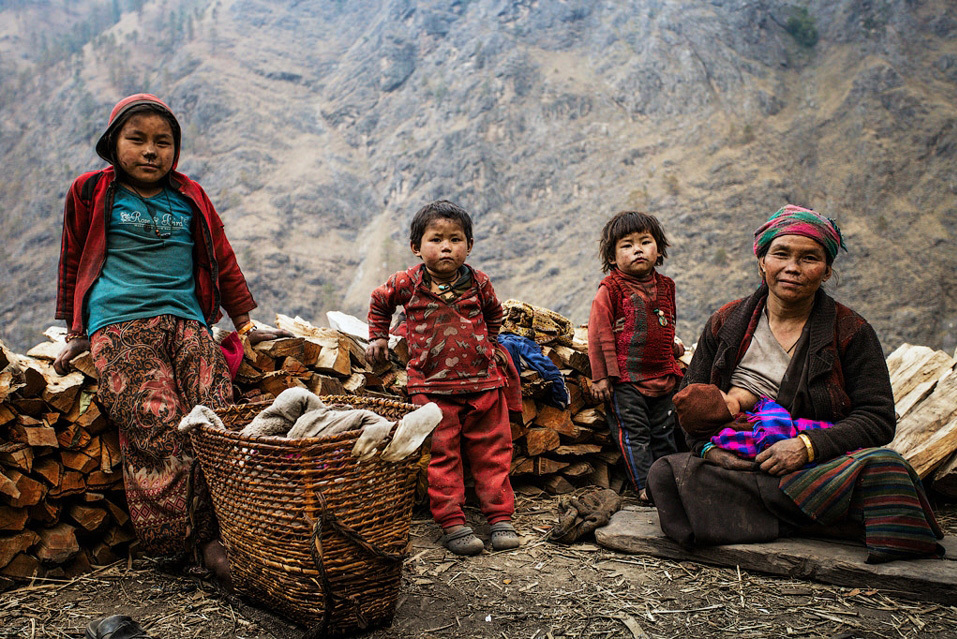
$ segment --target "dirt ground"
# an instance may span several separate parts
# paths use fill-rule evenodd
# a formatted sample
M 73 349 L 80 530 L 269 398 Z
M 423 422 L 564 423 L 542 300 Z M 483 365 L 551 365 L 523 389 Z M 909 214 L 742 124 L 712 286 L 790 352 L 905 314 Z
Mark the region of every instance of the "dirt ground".
M 423 513 L 417 513 L 412 528 L 412 549 L 404 569 L 402 586 L 393 625 L 363 635 L 366 639 L 474 637 L 507 639 L 763 637 L 899 638 L 904 637 L 957 637 L 957 607 L 898 599 L 892 592 L 840 587 L 764 576 L 743 571 L 615 553 L 588 542 L 561 547 L 543 539 L 557 518 L 557 498 L 519 496 L 515 522 L 526 543 L 516 550 L 462 558 L 447 553 L 439 543 L 439 531 Z M 77 638 L 91 618 L 120 613 L 132 616 L 156 639 L 205 638 L 300 639 L 303 630 L 234 596 L 227 596 L 196 578 L 165 574 L 144 558 L 106 566 L 71 581 L 43 580 L 0 595 L 0 639 Z M 957 504 L 942 504 L 938 513 L 949 535 L 957 533 Z M 479 513 L 470 511 L 470 521 L 479 533 L 488 535 Z

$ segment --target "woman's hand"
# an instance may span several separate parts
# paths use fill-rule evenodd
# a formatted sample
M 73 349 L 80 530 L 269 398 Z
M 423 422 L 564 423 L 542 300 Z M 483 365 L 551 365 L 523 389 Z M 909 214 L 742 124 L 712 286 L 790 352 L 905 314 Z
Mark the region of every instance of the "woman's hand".
M 592 397 L 597 400 L 604 401 L 610 401 L 612 396 L 612 384 L 610 378 L 603 378 L 603 379 L 593 382 L 590 386 Z
M 740 458 L 735 454 L 727 450 L 716 447 L 712 447 L 706 454 L 704 458 L 705 460 L 718 465 L 729 470 L 738 470 L 751 471 L 756 470 L 757 466 L 754 462 Z
M 257 328 L 246 333 L 246 337 L 253 346 L 259 342 L 287 337 L 294 337 L 294 335 L 288 331 L 280 329 Z
M 386 361 L 388 357 L 388 339 L 384 338 L 379 338 L 370 341 L 366 349 L 366 358 L 375 363 L 382 363 Z
M 793 438 L 777 442 L 757 455 L 755 462 L 759 464 L 762 471 L 771 475 L 780 476 L 799 469 L 808 463 L 808 455 L 804 442 L 797 438 Z
M 56 358 L 53 363 L 54 370 L 60 375 L 67 375 L 70 371 L 70 362 L 77 356 L 90 349 L 90 342 L 88 338 L 74 338 L 65 345 Z

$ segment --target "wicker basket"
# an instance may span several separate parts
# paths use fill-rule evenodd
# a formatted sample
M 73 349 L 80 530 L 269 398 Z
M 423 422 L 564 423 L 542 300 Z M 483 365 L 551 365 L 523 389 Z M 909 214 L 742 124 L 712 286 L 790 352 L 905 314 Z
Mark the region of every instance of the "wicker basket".
M 362 463 L 350 455 L 360 430 L 325 437 L 294 440 L 277 437 L 245 437 L 211 427 L 202 427 L 192 433 L 194 449 L 207 479 L 237 591 L 312 630 L 311 637 L 342 634 L 390 623 L 394 614 L 401 577 L 402 561 L 408 542 L 418 456 L 413 455 L 398 463 L 383 462 L 378 455 Z M 336 396 L 322 398 L 325 403 L 346 403 L 397 420 L 415 408 L 409 404 L 377 398 Z M 237 432 L 270 403 L 262 402 L 217 410 L 228 430 Z

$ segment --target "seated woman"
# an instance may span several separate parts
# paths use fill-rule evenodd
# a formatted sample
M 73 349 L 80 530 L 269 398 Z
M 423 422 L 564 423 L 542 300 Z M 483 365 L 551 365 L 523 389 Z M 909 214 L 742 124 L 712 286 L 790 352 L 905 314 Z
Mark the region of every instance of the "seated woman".
M 868 547 L 868 563 L 944 555 L 937 540 L 943 537 L 915 471 L 894 451 L 880 447 L 892 441 L 896 425 L 892 390 L 882 350 L 873 328 L 855 312 L 831 299 L 820 287 L 832 275 L 832 262 L 844 244 L 836 223 L 812 211 L 789 205 L 776 212 L 755 233 L 754 248 L 763 282 L 751 296 L 725 305 L 708 320 L 682 384 L 712 384 L 725 393 L 736 387 L 756 396 L 773 398 L 794 417 L 834 423 L 832 428 L 805 431 L 771 445 L 750 461 L 713 445 L 706 435 L 687 435 L 690 451 L 658 459 L 649 471 L 648 487 L 666 535 L 685 546 L 769 541 L 786 535 L 819 534 L 862 538 Z

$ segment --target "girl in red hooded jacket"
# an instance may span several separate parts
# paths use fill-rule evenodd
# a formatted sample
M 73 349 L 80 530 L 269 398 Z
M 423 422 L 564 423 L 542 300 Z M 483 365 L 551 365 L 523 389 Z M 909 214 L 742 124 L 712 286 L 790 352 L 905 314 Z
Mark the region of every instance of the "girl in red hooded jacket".
M 200 550 L 204 564 L 228 583 L 228 567 L 207 491 L 187 437 L 175 431 L 181 417 L 199 403 L 216 409 L 231 403 L 231 381 L 223 355 L 211 337 L 210 326 L 221 318 L 223 306 L 240 334 L 255 343 L 287 333 L 256 328 L 248 314 L 256 306 L 214 208 L 200 185 L 175 170 L 180 152 L 181 128 L 169 107 L 153 95 L 137 94 L 120 101 L 112 110 L 107 128 L 95 146 L 98 154 L 112 166 L 77 177 L 66 196 L 55 316 L 68 322 L 67 343 L 53 364 L 58 373 L 65 374 L 73 357 L 90 349 L 99 377 L 98 400 L 119 430 L 129 511 L 142 547 L 150 554 L 185 558 L 189 551 Z

